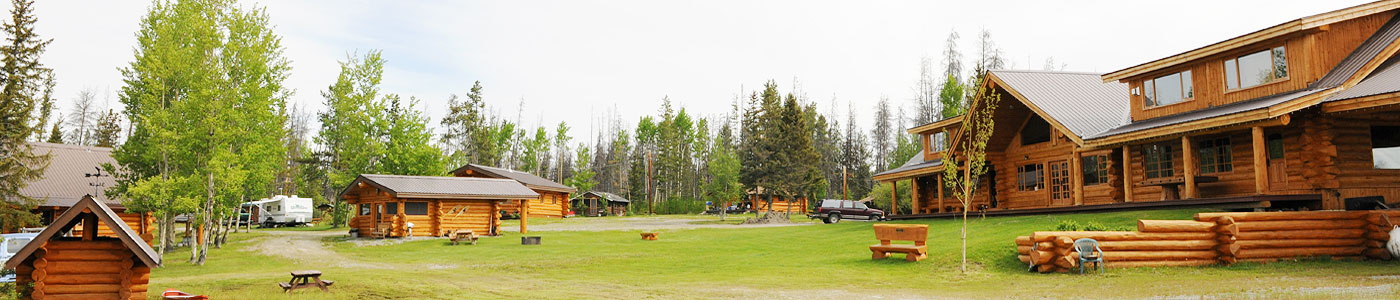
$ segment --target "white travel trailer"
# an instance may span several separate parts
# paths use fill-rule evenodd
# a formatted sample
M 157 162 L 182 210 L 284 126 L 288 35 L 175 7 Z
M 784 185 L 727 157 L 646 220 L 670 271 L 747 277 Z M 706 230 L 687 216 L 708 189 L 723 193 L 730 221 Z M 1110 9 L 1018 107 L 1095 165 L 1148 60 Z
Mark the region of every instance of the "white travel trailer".
M 313 216 L 313 200 L 309 198 L 300 198 L 295 195 L 288 196 L 282 195 L 277 195 L 273 197 L 243 204 L 250 212 L 250 221 L 258 223 L 263 227 L 288 226 L 298 226 L 310 222 Z

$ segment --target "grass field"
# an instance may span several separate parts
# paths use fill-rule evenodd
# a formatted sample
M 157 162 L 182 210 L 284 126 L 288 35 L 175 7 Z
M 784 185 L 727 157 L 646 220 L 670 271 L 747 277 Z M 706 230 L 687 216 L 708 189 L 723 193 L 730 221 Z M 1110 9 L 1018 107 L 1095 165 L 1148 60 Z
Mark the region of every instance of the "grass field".
M 400 243 L 350 242 L 343 237 L 343 229 L 314 228 L 297 231 L 264 230 L 235 234 L 224 248 L 213 250 L 205 266 L 188 265 L 188 250 L 168 253 L 165 267 L 152 271 L 151 296 L 168 287 L 213 296 L 217 299 L 261 299 L 283 297 L 276 283 L 290 279 L 289 270 L 317 269 L 336 282 L 331 293 L 303 289 L 295 292 L 297 299 L 490 298 L 572 299 L 583 298 L 639 299 L 754 298 L 762 299 L 925 298 L 1248 298 L 1264 299 L 1295 298 L 1315 299 L 1400 298 L 1400 263 L 1371 261 L 1359 262 L 1318 259 L 1268 264 L 1241 263 L 1230 267 L 1111 269 L 1104 275 L 1046 274 L 1027 273 L 1015 256 L 1014 237 L 1038 230 L 1052 230 L 1062 218 L 1122 227 L 1141 219 L 1187 219 L 1195 210 L 1145 211 L 1043 216 L 996 217 L 972 220 L 968 258 L 972 263 L 968 272 L 959 272 L 958 220 L 899 221 L 930 225 L 930 258 L 914 264 L 897 258 L 872 262 L 867 246 L 874 243 L 871 222 L 843 222 L 839 224 L 760 228 L 714 228 L 662 230 L 660 241 L 641 241 L 636 231 L 532 231 L 530 235 L 543 236 L 543 246 L 521 246 L 518 233 L 482 239 L 478 245 L 450 246 L 445 239 L 414 240 Z M 328 252 L 295 259 L 269 254 L 290 237 L 311 238 Z M 530 223 L 555 226 L 601 222 L 593 217 Z M 743 216 L 733 216 L 725 223 L 713 217 L 675 216 L 662 218 L 704 218 L 703 224 L 724 226 Z

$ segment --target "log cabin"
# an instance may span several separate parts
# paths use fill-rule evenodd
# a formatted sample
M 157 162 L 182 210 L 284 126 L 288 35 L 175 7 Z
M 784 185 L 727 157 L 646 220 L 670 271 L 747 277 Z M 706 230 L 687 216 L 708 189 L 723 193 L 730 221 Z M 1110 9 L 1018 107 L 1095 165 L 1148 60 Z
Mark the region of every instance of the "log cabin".
M 4 269 L 16 271 L 16 285 L 22 299 L 145 299 L 151 269 L 160 266 L 161 257 L 106 204 L 91 197 L 84 197 L 55 218 L 49 225 L 5 263 Z M 100 232 L 113 232 L 111 236 L 97 234 Z M 64 233 L 81 231 L 71 236 Z
M 528 199 L 537 199 L 539 195 L 514 180 L 503 179 L 430 176 L 413 176 L 362 174 L 343 190 L 339 197 L 354 207 L 354 215 L 349 222 L 349 226 L 359 231 L 362 236 L 377 232 L 387 232 L 387 237 L 428 236 L 443 236 L 458 230 L 471 230 L 479 235 L 498 235 L 500 222 L 499 208 L 504 202 Z M 524 213 L 521 218 L 521 232 L 525 234 L 529 213 Z M 411 231 L 408 224 L 413 223 Z
M 112 156 L 112 148 L 45 143 L 29 143 L 35 153 L 51 155 L 50 161 L 41 178 L 28 182 L 19 190 L 20 194 L 40 201 L 32 212 L 39 216 L 41 225 L 48 226 L 57 216 L 62 214 L 85 196 L 92 195 L 116 212 L 119 217 L 145 241 L 154 241 L 151 235 L 154 218 L 150 213 L 134 210 L 129 211 L 118 199 L 110 199 L 105 196 L 106 189 L 117 185 L 112 176 L 105 171 L 97 171 L 105 164 L 117 165 Z M 116 235 L 106 227 L 98 226 L 99 235 L 111 237 Z M 1 230 L 6 233 L 17 232 L 19 228 L 5 226 Z M 101 174 L 93 177 L 89 174 Z
M 605 215 L 622 216 L 626 213 L 630 200 L 616 194 L 606 192 L 590 191 L 581 194 L 572 200 L 574 207 L 585 216 L 600 216 Z
M 772 208 L 772 212 L 795 213 L 803 214 L 808 213 L 808 199 L 804 196 L 800 196 L 789 199 L 783 196 L 772 193 L 761 187 L 746 190 L 748 196 L 747 203 L 751 211 L 756 212 L 765 212 L 769 211 L 769 201 L 771 198 Z
M 991 70 L 978 88 L 976 97 L 995 96 L 1001 100 L 992 113 L 994 124 L 987 150 L 989 169 L 979 182 L 970 208 L 993 214 L 1030 213 L 1191 205 L 1218 205 L 1315 210 L 1341 210 L 1351 202 L 1400 201 L 1400 63 L 1400 0 L 1374 2 L 1302 18 L 1174 55 L 1105 74 L 1033 71 Z M 912 217 L 948 215 L 962 208 L 941 183 L 942 158 L 966 159 L 948 146 L 966 142 L 959 133 L 966 120 L 959 116 L 908 129 L 922 139 L 924 151 L 903 166 L 874 175 L 877 182 L 912 182 L 912 195 L 893 195 L 913 198 Z
M 539 194 L 538 198 L 529 200 L 526 206 L 530 208 L 528 212 L 531 217 L 562 218 L 568 214 L 569 210 L 570 195 L 578 191 L 576 189 L 527 172 L 474 164 L 468 164 L 450 172 L 453 176 L 462 177 L 494 178 L 515 180 Z M 521 202 L 502 203 L 501 210 L 511 213 L 520 214 Z

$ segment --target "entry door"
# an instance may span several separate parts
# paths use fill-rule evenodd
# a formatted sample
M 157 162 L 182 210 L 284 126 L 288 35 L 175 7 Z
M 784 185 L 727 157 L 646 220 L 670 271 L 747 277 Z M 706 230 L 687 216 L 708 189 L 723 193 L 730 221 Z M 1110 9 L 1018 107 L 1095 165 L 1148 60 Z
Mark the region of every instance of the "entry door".
M 1049 173 L 1051 206 L 1068 206 L 1073 204 L 1071 185 L 1071 179 L 1068 161 L 1058 161 L 1048 163 Z
M 1270 187 L 1273 190 L 1279 190 L 1285 188 L 1287 181 L 1286 162 L 1284 148 L 1284 142 L 1281 134 L 1271 134 L 1266 139 L 1266 147 L 1268 159 L 1268 172 Z

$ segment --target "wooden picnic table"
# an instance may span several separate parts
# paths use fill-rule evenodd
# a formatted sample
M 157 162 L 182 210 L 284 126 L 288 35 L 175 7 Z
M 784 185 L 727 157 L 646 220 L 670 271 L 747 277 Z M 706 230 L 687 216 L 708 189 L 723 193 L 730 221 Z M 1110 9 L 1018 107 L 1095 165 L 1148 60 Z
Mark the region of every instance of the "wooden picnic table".
M 1142 181 L 1137 185 L 1142 186 L 1159 186 L 1163 188 L 1163 191 L 1161 200 L 1176 200 L 1180 199 L 1180 186 L 1184 185 L 1185 181 L 1185 176 L 1173 176 L 1175 177 L 1153 178 Z M 1195 175 L 1195 183 L 1202 183 L 1217 182 L 1220 178 L 1216 176 Z
M 469 241 L 472 245 L 476 245 L 478 237 L 472 230 L 457 230 L 451 235 L 450 240 L 453 245 L 456 245 L 463 241 Z
M 328 286 L 332 285 L 334 281 L 328 280 L 322 280 L 318 277 L 322 276 L 322 272 L 317 270 L 303 270 L 299 271 L 294 271 L 290 272 L 292 279 L 286 283 L 278 283 L 288 294 L 293 290 L 303 288 L 317 287 L 324 291 L 329 291 Z

